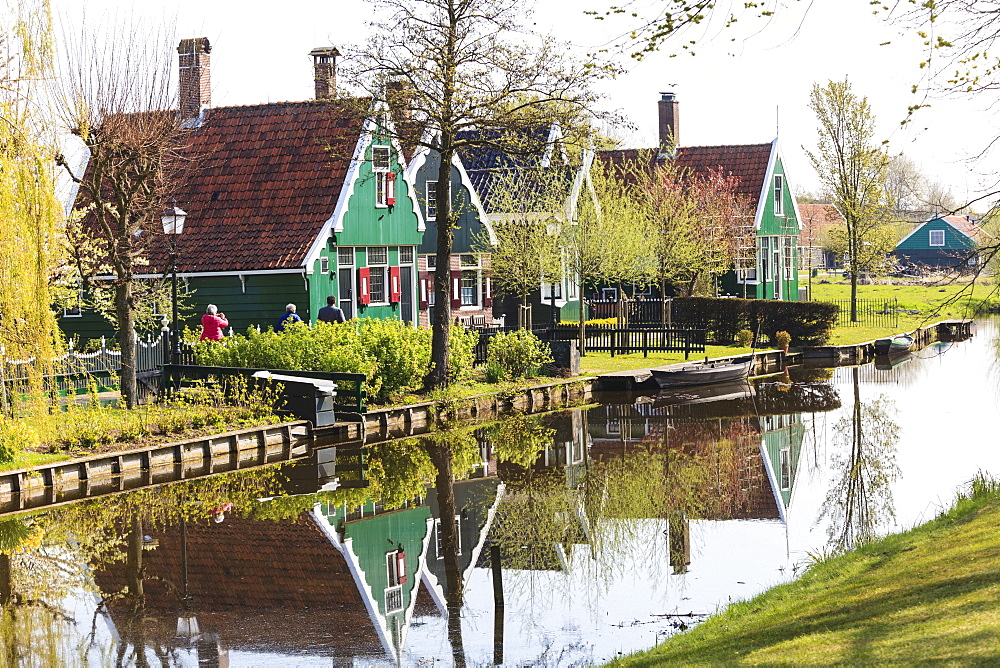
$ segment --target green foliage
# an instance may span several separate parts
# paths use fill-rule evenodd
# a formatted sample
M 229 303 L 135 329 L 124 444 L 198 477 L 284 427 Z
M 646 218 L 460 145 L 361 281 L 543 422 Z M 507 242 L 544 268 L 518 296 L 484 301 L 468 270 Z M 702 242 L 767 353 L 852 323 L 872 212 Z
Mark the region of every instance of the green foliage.
M 423 328 L 413 328 L 398 320 L 358 318 L 344 323 L 318 323 L 312 327 L 298 323 L 288 327 L 282 332 L 248 330 L 247 334 L 227 337 L 223 345 L 213 342 L 199 342 L 194 345 L 197 363 L 210 366 L 361 373 L 367 375 L 366 388 L 370 397 L 379 402 L 419 389 L 430 365 L 431 331 Z M 474 360 L 473 348 L 479 334 L 455 326 L 450 339 L 450 374 L 453 381 L 469 377 Z
M 786 331 L 782 330 L 777 332 L 776 333 L 774 339 L 775 344 L 780 347 L 788 346 L 792 339 L 791 335 Z
M 776 340 L 777 332 L 781 330 L 786 331 L 800 345 L 812 346 L 826 344 L 836 324 L 839 310 L 835 304 L 816 302 L 796 302 L 773 300 L 750 300 L 731 298 L 684 297 L 673 299 L 674 319 L 679 322 L 704 323 L 713 339 L 720 342 L 731 342 L 742 328 L 765 335 L 772 341 Z
M 752 344 L 754 336 L 753 332 L 748 329 L 743 329 L 736 333 L 736 339 L 741 347 L 748 347 Z
M 553 363 L 553 358 L 547 345 L 542 342 L 532 333 L 526 330 L 517 330 L 498 334 L 490 339 L 487 355 L 486 370 L 487 379 L 491 382 L 516 380 L 536 376 L 543 365 Z

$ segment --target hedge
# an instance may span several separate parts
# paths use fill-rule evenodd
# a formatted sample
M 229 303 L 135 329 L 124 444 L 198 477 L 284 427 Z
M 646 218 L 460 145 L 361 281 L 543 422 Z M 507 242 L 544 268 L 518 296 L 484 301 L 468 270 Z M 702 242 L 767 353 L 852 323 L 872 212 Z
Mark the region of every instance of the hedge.
M 835 326 L 839 310 L 835 304 L 811 301 L 805 302 L 727 298 L 691 297 L 678 297 L 673 299 L 672 315 L 674 321 L 704 323 L 709 333 L 709 338 L 721 344 L 730 344 L 741 329 L 748 329 L 756 335 L 765 336 L 773 342 L 778 331 L 784 330 L 791 334 L 793 345 L 813 346 L 826 344 Z

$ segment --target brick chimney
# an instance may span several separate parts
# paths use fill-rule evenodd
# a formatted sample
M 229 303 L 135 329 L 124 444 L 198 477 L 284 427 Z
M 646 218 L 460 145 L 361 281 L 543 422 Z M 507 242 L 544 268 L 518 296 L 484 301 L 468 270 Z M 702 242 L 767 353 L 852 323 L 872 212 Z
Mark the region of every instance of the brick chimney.
M 679 103 L 674 92 L 661 92 L 661 98 L 658 104 L 659 149 L 661 153 L 672 154 L 679 144 Z
M 336 95 L 336 58 L 341 53 L 334 47 L 319 47 L 312 50 L 309 55 L 314 58 L 314 72 L 315 100 L 326 100 L 333 99 Z
M 211 107 L 210 82 L 210 56 L 211 46 L 207 38 L 181 39 L 177 49 L 179 56 L 179 112 L 182 120 L 197 119 L 204 108 Z

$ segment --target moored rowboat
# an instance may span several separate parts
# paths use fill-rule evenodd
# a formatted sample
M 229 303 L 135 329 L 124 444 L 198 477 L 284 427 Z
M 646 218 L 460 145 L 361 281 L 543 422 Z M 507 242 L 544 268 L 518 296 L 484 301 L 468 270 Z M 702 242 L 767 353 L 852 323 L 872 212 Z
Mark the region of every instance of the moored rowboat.
M 719 362 L 700 364 L 690 364 L 668 367 L 652 368 L 651 372 L 660 388 L 669 388 L 704 385 L 737 381 L 747 378 L 753 362 L 752 358 L 747 360 Z

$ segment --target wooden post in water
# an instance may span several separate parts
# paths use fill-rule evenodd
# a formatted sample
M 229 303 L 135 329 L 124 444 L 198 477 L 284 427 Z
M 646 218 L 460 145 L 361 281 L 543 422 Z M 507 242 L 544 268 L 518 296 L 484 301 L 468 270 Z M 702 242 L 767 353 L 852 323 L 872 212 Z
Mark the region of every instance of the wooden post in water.
M 494 665 L 503 665 L 504 627 L 504 601 L 502 581 L 501 559 L 500 546 L 496 544 L 490 544 L 491 567 L 493 578 L 494 600 Z

